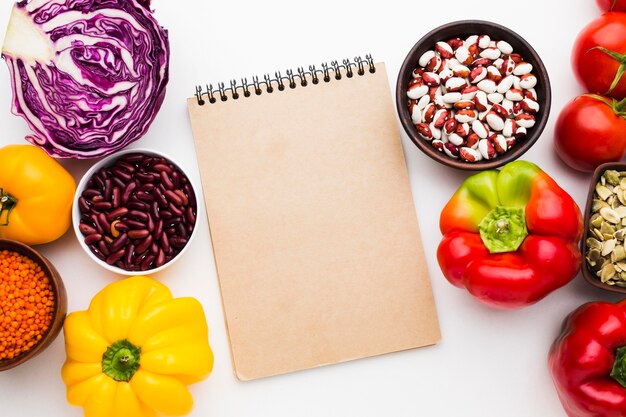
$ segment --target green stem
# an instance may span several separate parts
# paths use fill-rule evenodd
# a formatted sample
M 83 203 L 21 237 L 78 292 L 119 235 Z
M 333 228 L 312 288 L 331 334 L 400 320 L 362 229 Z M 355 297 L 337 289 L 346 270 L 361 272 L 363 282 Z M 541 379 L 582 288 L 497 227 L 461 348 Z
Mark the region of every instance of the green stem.
M 616 349 L 615 358 L 612 370 L 610 376 L 622 386 L 626 388 L 626 346 Z
M 0 226 L 9 226 L 10 215 L 12 211 L 15 207 L 18 201 L 17 199 L 9 194 L 4 192 L 5 191 L 0 187 Z M 4 221 L 2 220 L 4 217 Z
M 613 81 L 609 89 L 605 94 L 609 94 L 616 88 L 625 72 L 626 72 L 626 55 L 608 49 L 601 46 L 597 46 L 590 49 L 589 51 L 597 49 L 612 57 L 614 59 L 619 63 L 619 66 Z
M 484 217 L 479 225 L 479 229 L 482 241 L 491 253 L 503 253 L 516 251 L 523 242 L 528 233 L 526 226 L 525 216 L 523 208 L 498 206 L 492 210 Z
M 131 343 L 127 339 L 123 339 L 111 344 L 103 355 L 102 360 L 102 372 L 116 381 L 121 381 L 128 382 L 139 368 L 140 363 L 141 349 Z
M 618 102 L 617 100 L 594 94 L 587 93 L 582 95 L 583 96 L 595 99 L 600 101 L 604 103 L 611 108 L 614 113 L 619 117 L 626 119 L 626 98 Z

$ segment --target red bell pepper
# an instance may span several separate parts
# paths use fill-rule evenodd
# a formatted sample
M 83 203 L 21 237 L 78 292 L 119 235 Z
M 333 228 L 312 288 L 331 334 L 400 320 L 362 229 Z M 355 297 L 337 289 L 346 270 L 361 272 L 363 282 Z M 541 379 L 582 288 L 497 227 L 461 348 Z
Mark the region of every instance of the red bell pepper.
M 561 334 L 552 345 L 549 356 L 549 366 L 561 403 L 569 417 L 621 417 L 626 415 L 626 300 L 616 304 L 598 302 L 585 304 L 573 312 L 564 322 Z
M 440 226 L 443 237 L 437 252 L 439 264 L 445 277 L 455 286 L 466 289 L 478 300 L 492 307 L 505 308 L 519 308 L 536 302 L 551 292 L 569 282 L 578 272 L 581 264 L 581 255 L 577 245 L 582 235 L 583 225 L 580 209 L 570 196 L 550 177 L 534 164 L 524 161 L 516 161 L 505 165 L 501 171 L 494 170 L 484 171 L 467 179 L 453 196 L 441 213 Z

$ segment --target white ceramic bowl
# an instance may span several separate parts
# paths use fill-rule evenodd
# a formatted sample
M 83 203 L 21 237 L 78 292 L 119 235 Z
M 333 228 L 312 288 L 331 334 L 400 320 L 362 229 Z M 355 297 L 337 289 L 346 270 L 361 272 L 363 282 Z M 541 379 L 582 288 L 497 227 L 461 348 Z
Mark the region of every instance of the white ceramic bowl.
M 195 195 L 196 205 L 199 197 L 198 189 L 191 179 L 177 162 L 170 157 L 164 154 L 154 150 L 139 148 L 141 149 L 127 149 L 108 156 L 95 164 L 87 171 L 78 184 L 72 208 L 72 214 L 73 228 L 76 235 L 81 246 L 91 259 L 104 268 L 115 273 L 127 276 L 152 274 L 161 271 L 171 265 L 181 257 L 190 245 L 197 233 L 197 213 L 198 207 L 196 207 L 196 221 L 194 225 L 194 228 L 185 245 L 171 260 L 158 267 L 143 271 L 130 271 L 119 267 L 115 265 L 111 265 L 96 256 L 85 242 L 85 237 L 79 229 L 81 215 L 78 201 L 86 187 L 91 176 L 102 168 L 109 166 L 125 155 L 132 153 L 139 153 L 151 156 L 163 157 L 178 168 L 187 178 L 190 185 Z

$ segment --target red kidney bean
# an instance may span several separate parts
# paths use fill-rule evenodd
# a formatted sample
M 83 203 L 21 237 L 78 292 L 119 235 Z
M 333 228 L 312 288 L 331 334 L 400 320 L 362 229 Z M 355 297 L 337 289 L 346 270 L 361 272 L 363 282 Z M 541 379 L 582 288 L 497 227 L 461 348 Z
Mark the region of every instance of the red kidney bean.
M 195 208 L 197 207 L 197 203 L 195 195 L 191 186 L 189 183 L 186 183 L 183 188 L 183 190 L 188 197 L 189 201 L 189 205 Z
M 170 178 L 167 172 L 165 171 L 161 171 L 160 174 L 161 179 L 162 183 L 165 187 L 167 189 L 171 190 L 175 188 L 173 183 Z
M 152 183 L 147 183 L 142 185 L 137 188 L 137 191 L 142 192 L 148 192 L 154 189 L 155 187 L 156 186 Z
M 135 169 L 136 168 L 132 165 L 122 160 L 123 161 L 118 161 L 116 164 L 121 168 L 125 170 L 129 173 L 134 173 Z
M 136 188 L 137 184 L 134 182 L 130 182 L 125 188 L 123 193 L 122 196 L 122 204 L 123 204 L 127 203 L 134 189 Z
M 153 221 L 152 216 L 149 216 L 147 225 L 148 229 L 151 233 L 154 232 L 155 226 L 154 219 Z
M 93 233 L 89 235 L 84 239 L 85 244 L 90 245 L 91 245 L 101 240 L 102 239 L 102 235 L 98 233 Z
M 160 217 L 166 220 L 167 220 L 173 217 L 174 216 L 172 212 L 168 210 L 160 210 Z
M 101 195 L 100 195 L 93 197 L 91 200 L 92 203 L 96 203 L 105 201 L 103 196 Z
M 127 232 L 129 233 L 122 233 L 117 239 L 113 241 L 110 247 L 111 252 L 116 252 L 124 247 L 127 242 L 131 232 Z
M 155 200 L 155 198 L 153 194 L 149 194 L 145 192 L 139 192 L 133 195 L 140 200 L 144 202 L 150 203 Z
M 110 201 L 112 196 L 112 183 L 111 179 L 107 178 L 105 181 L 104 196 L 103 196 L 105 201 Z
M 100 213 L 97 215 L 97 219 L 98 223 L 104 232 L 105 231 L 110 230 L 110 223 L 107 221 L 106 216 L 104 213 Z
M 126 253 L 124 259 L 124 264 L 127 265 L 132 265 L 133 257 L 134 257 L 135 245 L 131 242 L 126 248 Z
M 135 239 L 135 240 L 139 239 L 143 239 L 149 236 L 150 235 L 150 231 L 146 229 L 139 229 L 137 230 L 132 230 L 128 231 L 128 237 L 131 239 Z
M 153 241 L 153 237 L 151 236 L 147 236 L 146 238 L 139 243 L 136 247 L 135 251 L 137 254 L 141 254 L 145 252 L 149 247 L 151 247 Z
M 92 222 L 92 223 L 98 232 L 100 234 L 104 233 L 104 229 L 100 226 L 98 219 L 98 215 L 95 213 L 93 213 L 89 215 L 89 216 Z
M 124 207 L 120 207 L 110 212 L 107 216 L 107 220 L 111 222 L 112 221 L 118 219 L 123 216 L 127 214 L 129 211 L 128 209 Z
M 168 173 L 169 174 L 171 174 L 173 171 L 171 167 L 162 163 L 160 163 L 153 165 L 152 168 L 157 171 L 162 172 L 164 171 Z
M 130 153 L 123 156 L 122 161 L 132 164 L 138 163 L 143 161 L 145 157 L 144 155 L 137 153 Z
M 106 257 L 96 246 L 92 245 L 89 246 L 90 249 L 100 260 L 105 261 Z
M 143 183 L 151 183 L 155 181 L 155 178 L 150 174 L 143 172 L 136 172 L 135 174 L 135 178 Z
M 150 213 L 153 218 L 156 219 L 160 218 L 160 213 L 158 204 L 155 200 L 155 202 L 153 202 L 150 208 L 151 209 Z
M 150 253 L 154 255 L 157 255 L 160 248 L 158 244 L 158 242 L 154 242 L 153 240 L 153 242 L 150 249 Z
M 92 198 L 100 195 L 101 194 L 99 190 L 87 188 L 81 194 L 81 196 L 87 199 L 91 199 Z
M 115 263 L 125 255 L 125 250 L 123 249 L 121 249 L 116 252 L 113 253 L 106 258 L 106 262 L 109 264 L 113 264 Z
M 106 243 L 110 245 L 113 241 L 114 240 L 111 236 L 105 235 L 103 235 L 103 239 Z
M 187 227 L 187 230 L 190 236 L 192 234 L 195 226 L 194 224 L 189 224 L 185 227 Z
M 104 201 L 101 201 L 94 203 L 93 206 L 96 210 L 100 211 L 104 211 L 109 210 L 112 208 L 112 203 Z
M 162 249 L 167 253 L 168 253 L 171 251 L 171 247 L 169 241 L 168 235 L 166 233 L 162 233 L 160 240 Z
M 132 210 L 147 211 L 150 207 L 149 205 L 143 202 L 134 200 L 135 201 L 132 201 L 128 202 L 127 207 Z
M 106 242 L 104 240 L 100 240 L 97 244 L 98 249 L 106 256 L 109 256 L 111 252 L 107 246 Z
M 112 171 L 114 175 L 114 176 L 122 179 L 123 181 L 128 182 L 132 180 L 132 178 L 131 174 L 128 173 L 123 171 L 122 169 L 116 168 Z
M 105 187 L 104 179 L 99 175 L 97 174 L 95 174 L 93 178 L 94 180 L 94 185 L 97 185 L 100 189 L 104 189 Z
M 97 233 L 96 229 L 93 227 L 85 223 L 81 222 L 79 225 L 79 229 L 82 234 L 85 235 L 90 235 L 96 233 Z
M 187 239 L 185 238 L 175 236 L 170 238 L 170 242 L 173 247 L 180 248 L 184 247 L 187 243 Z
M 154 196 L 160 207 L 166 207 L 168 206 L 168 202 L 164 195 L 160 189 L 155 189 L 153 193 Z
M 175 227 L 170 227 L 165 229 L 164 230 L 165 234 L 171 236 L 176 234 L 176 230 Z
M 186 238 L 188 237 L 188 233 L 186 228 L 184 224 L 181 222 L 176 225 L 176 229 L 179 236 L 182 237 Z
M 130 229 L 142 229 L 146 227 L 146 224 L 143 223 L 135 220 L 129 219 L 125 219 L 125 223 L 127 224 Z
M 113 188 L 112 195 L 112 200 L 111 198 L 113 208 L 117 208 L 120 206 L 121 200 L 121 193 L 120 188 L 116 186 L 116 187 Z
M 177 189 L 180 188 L 181 182 L 180 174 L 176 171 L 173 171 L 171 174 L 171 178 L 175 188 Z
M 155 230 L 153 232 L 154 239 L 158 240 L 160 239 L 162 234 L 163 234 L 163 220 L 161 219 L 159 219 L 156 224 L 155 226 Z
M 115 224 L 114 228 L 118 231 L 121 232 L 125 232 L 129 230 L 130 229 L 128 225 L 126 223 L 119 221 Z
M 126 188 L 127 184 L 122 179 L 115 177 L 113 177 L 112 180 L 114 184 L 114 186 L 116 186 L 121 189 L 119 190 L 123 190 Z
M 185 214 L 185 218 L 188 224 L 194 225 L 195 223 L 196 217 L 193 209 L 190 205 L 189 207 L 187 207 L 184 214 Z
M 159 249 L 158 253 L 155 260 L 156 266 L 158 267 L 162 266 L 165 262 L 165 254 L 163 250 L 164 249 Z
M 178 189 L 177 189 L 173 191 L 179 196 L 182 201 L 182 205 L 185 206 L 187 206 L 189 202 L 189 200 L 188 198 L 182 190 Z
M 81 196 L 78 201 L 79 206 L 80 210 L 84 212 L 88 212 L 90 211 L 90 207 L 87 202 L 87 200 L 83 197 Z
M 140 267 L 140 269 L 143 271 L 150 269 L 150 266 L 155 259 L 155 256 L 153 255 L 149 255 L 141 262 Z
M 169 204 L 169 208 L 175 216 L 182 216 L 184 215 L 184 211 L 178 207 L 173 203 L 171 203 Z
M 176 204 L 174 205 L 179 206 L 183 205 L 183 200 L 174 191 L 168 189 L 167 191 L 166 189 L 164 193 L 167 199 L 168 197 L 170 201 L 170 204 Z
M 130 210 L 127 215 L 129 218 L 144 222 L 144 223 L 147 222 L 148 218 L 149 217 L 147 213 L 141 211 L 135 210 Z

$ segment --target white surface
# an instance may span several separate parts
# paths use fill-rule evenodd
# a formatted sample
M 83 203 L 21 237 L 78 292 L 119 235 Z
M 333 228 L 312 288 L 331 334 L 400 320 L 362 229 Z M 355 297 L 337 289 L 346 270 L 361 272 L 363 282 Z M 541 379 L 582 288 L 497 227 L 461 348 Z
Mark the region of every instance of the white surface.
M 436 346 L 307 371 L 248 383 L 239 383 L 233 378 L 206 218 L 199 216 L 201 231 L 182 260 L 157 276 L 179 296 L 193 295 L 200 299 L 207 313 L 216 362 L 211 378 L 192 387 L 196 405 L 193 416 L 233 417 L 238 416 L 406 416 L 519 417 L 538 416 L 565 417 L 545 365 L 547 353 L 565 315 L 585 301 L 619 299 L 588 286 L 579 275 L 572 283 L 530 308 L 512 312 L 490 310 L 478 304 L 468 294 L 451 286 L 441 275 L 434 255 L 440 236 L 437 225 L 440 210 L 467 174 L 440 166 L 419 152 L 403 133 L 402 137 L 444 339 Z M 446 22 L 468 18 L 491 20 L 507 26 L 524 36 L 542 56 L 552 80 L 553 102 L 550 120 L 542 137 L 523 158 L 539 164 L 583 205 L 589 177 L 567 169 L 555 156 L 552 149 L 553 126 L 561 107 L 581 90 L 572 75 L 569 62 L 571 46 L 579 30 L 599 13 L 593 0 L 529 0 L 521 2 L 449 0 L 445 2 L 391 1 L 369 4 L 356 0 L 303 2 L 280 1 L 155 1 L 156 17 L 169 30 L 171 45 L 171 78 L 165 103 L 148 134 L 133 146 L 154 148 L 173 156 L 199 182 L 194 150 L 185 104 L 196 83 L 215 82 L 303 66 L 369 53 L 387 64 L 392 90 L 403 58 L 417 40 L 431 29 Z M 13 370 L 0 374 L 0 414 L 7 416 L 79 417 L 83 410 L 67 405 L 60 371 L 64 358 L 62 335 L 49 349 L 33 360 Z M 68 289 L 69 311 L 85 309 L 91 297 L 106 284 L 120 278 L 94 264 L 80 248 L 71 230 L 61 240 L 41 248 L 60 270 Z M 0 144 L 21 143 L 28 129 L 22 120 L 9 114 L 11 96 L 6 65 L 0 65 Z M 91 161 L 64 163 L 78 179 L 89 167 Z M 0 5 L 0 28 L 5 28 L 10 12 L 9 0 Z

